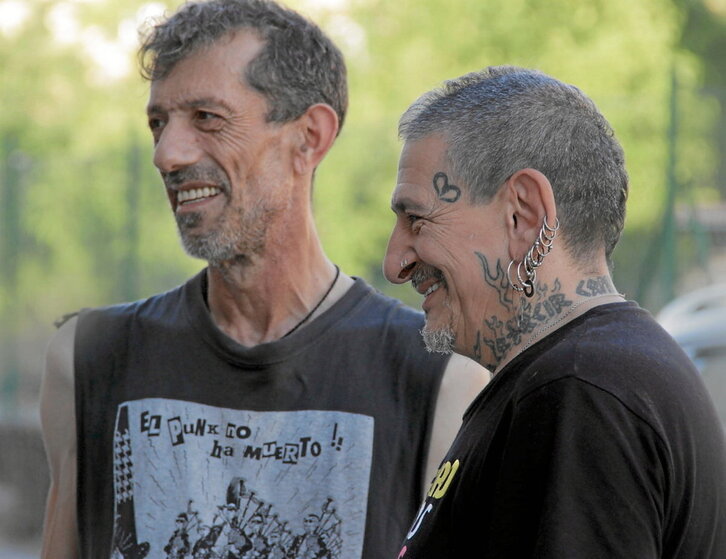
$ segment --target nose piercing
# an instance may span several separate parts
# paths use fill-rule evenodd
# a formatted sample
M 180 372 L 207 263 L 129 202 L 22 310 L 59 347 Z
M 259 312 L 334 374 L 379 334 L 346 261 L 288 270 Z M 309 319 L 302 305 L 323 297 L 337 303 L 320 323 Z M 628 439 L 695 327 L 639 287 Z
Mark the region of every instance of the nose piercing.
M 407 259 L 404 259 L 401 263 L 401 268 L 405 268 L 408 264 L 408 263 Z

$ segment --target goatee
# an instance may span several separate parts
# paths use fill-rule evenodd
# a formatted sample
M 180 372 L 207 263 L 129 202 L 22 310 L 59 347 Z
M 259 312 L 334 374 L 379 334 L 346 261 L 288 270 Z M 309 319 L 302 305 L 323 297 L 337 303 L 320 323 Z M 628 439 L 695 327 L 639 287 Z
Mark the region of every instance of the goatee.
M 426 348 L 428 352 L 446 354 L 452 354 L 455 340 L 455 336 L 453 330 L 449 327 L 440 328 L 435 330 L 429 330 L 426 326 L 420 331 Z

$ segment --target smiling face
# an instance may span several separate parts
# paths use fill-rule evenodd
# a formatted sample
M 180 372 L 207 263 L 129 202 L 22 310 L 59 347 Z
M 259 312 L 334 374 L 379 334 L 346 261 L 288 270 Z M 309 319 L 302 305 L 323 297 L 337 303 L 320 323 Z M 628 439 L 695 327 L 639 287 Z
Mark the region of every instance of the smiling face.
M 506 205 L 501 191 L 487 204 L 471 204 L 466 187 L 453 178 L 445 157 L 446 142 L 438 136 L 429 136 L 424 139 L 406 142 L 400 158 L 397 185 L 392 196 L 392 208 L 397 218 L 385 256 L 384 273 L 390 282 L 401 283 L 411 280 L 414 288 L 425 297 L 422 306 L 426 314 L 425 340 L 432 351 L 443 351 L 448 344 L 451 350 L 480 359 L 475 346 L 481 351 L 482 316 L 500 320 L 506 315 L 499 289 L 501 261 L 507 257 L 505 226 Z
M 258 53 L 263 43 L 253 33 L 236 32 L 178 62 L 166 77 L 152 82 L 148 110 L 149 125 L 154 139 L 154 163 L 161 173 L 184 247 L 190 255 L 207 260 L 213 265 L 240 257 L 249 257 L 263 252 L 267 242 L 269 228 L 284 215 L 290 204 L 291 184 L 291 165 L 289 124 L 266 123 L 268 107 L 264 97 L 243 83 L 244 68 Z

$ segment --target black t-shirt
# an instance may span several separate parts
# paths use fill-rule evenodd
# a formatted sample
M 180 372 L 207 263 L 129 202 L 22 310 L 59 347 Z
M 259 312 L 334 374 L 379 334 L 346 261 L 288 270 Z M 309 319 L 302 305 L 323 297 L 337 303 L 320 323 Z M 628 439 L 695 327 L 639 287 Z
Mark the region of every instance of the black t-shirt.
M 726 558 L 726 454 L 723 431 L 704 386 L 687 357 L 646 311 L 629 302 L 598 306 L 547 337 L 509 363 L 484 390 L 466 412 L 463 425 L 425 499 L 403 545 L 398 559 L 430 559 L 460 557 L 494 558 L 721 559 Z
M 96 559 L 112 557 L 164 557 L 165 545 L 187 541 L 192 548 L 214 549 L 217 556 L 232 556 L 262 533 L 272 547 L 289 551 L 295 538 L 311 531 L 331 559 L 376 559 L 394 554 L 420 499 L 422 481 L 437 394 L 447 358 L 426 353 L 420 337 L 423 315 L 377 292 L 360 279 L 333 306 L 309 324 L 282 339 L 252 347 L 241 346 L 216 327 L 203 300 L 205 277 L 204 271 L 181 287 L 139 302 L 82 312 L 76 330 L 75 372 L 78 445 L 78 520 L 82 558 Z

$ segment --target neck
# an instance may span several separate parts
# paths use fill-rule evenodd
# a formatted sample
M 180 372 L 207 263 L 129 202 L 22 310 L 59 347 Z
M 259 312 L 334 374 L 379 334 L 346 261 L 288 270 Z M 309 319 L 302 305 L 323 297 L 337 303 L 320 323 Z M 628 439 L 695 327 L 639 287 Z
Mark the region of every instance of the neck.
M 573 281 L 568 281 L 564 278 L 538 278 L 534 295 L 530 298 L 517 294 L 509 298 L 512 302 L 509 315 L 504 323 L 508 325 L 509 331 L 506 344 L 498 346 L 499 353 L 490 352 L 491 362 L 483 364 L 496 374 L 514 358 L 532 345 L 594 307 L 613 302 L 623 301 L 623 297 L 616 291 L 609 274 L 580 277 Z
M 328 293 L 336 274 L 336 268 L 325 255 L 313 227 L 307 234 L 290 235 L 287 242 L 268 241 L 263 254 L 250 257 L 241 257 L 218 266 L 208 268 L 208 302 L 213 321 L 227 335 L 244 346 L 252 346 L 280 339 L 297 326 L 302 328 L 334 303 L 352 283 L 349 277 L 339 277 L 333 290 Z M 326 297 L 311 316 L 310 313 L 322 299 Z

